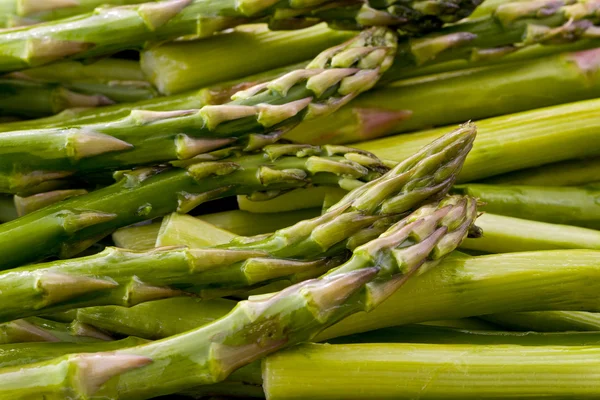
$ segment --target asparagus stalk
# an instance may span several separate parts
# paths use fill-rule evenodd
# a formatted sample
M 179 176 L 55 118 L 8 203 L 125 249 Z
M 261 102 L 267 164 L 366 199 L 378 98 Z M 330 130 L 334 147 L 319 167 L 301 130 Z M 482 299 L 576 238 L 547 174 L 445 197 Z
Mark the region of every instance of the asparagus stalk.
M 157 236 L 155 247 L 178 246 L 185 246 L 191 248 L 199 248 L 215 246 L 228 243 L 237 236 L 237 235 L 217 227 L 211 224 L 185 214 L 173 213 L 164 218 Z
M 162 224 L 160 221 L 152 223 L 148 222 L 118 229 L 112 235 L 112 240 L 117 247 L 138 251 L 143 251 L 155 248 L 156 240 Z
M 0 226 L 0 251 L 3 255 L 1 269 L 11 268 L 51 255 L 60 255 L 64 257 L 75 255 L 118 228 L 162 216 L 175 211 L 185 213 L 207 201 L 233 195 L 267 191 L 272 195 L 279 191 L 313 184 L 322 185 L 355 185 L 358 180 L 368 180 L 378 176 L 382 169 L 378 161 L 366 153 L 354 153 L 351 149 L 336 147 L 314 147 L 302 145 L 273 145 L 256 154 L 241 154 L 233 148 L 207 154 L 185 168 L 166 168 L 160 167 L 130 171 L 118 174 L 116 183 L 88 194 L 71 198 L 57 204 L 49 206 Z
M 600 187 L 593 185 L 578 187 L 547 187 L 469 184 L 456 187 L 457 191 L 477 197 L 486 204 L 481 209 L 497 214 L 552 223 L 580 226 L 595 229 L 600 229 L 600 203 L 598 199 L 600 195 Z
M 110 353 L 97 353 L 92 356 L 81 354 L 70 355 L 44 362 L 1 370 L 0 394 L 17 399 L 43 395 L 52 398 L 69 393 L 75 396 L 103 396 L 108 399 L 129 398 L 144 398 L 152 395 L 169 394 L 199 385 L 219 382 L 240 367 L 280 349 L 312 339 L 322 329 L 360 310 L 371 310 L 407 281 L 411 275 L 431 268 L 446 254 L 454 249 L 467 234 L 475 218 L 476 205 L 474 200 L 466 197 L 449 197 L 436 204 L 424 206 L 391 228 L 379 238 L 355 250 L 353 257 L 348 263 L 320 278 L 306 281 L 280 292 L 239 303 L 228 315 L 208 325 L 171 338 Z M 95 365 L 102 366 L 103 374 L 98 374 Z M 187 373 L 182 376 L 180 368 L 185 368 Z M 70 371 L 77 371 L 75 379 Z
M 588 312 L 568 311 L 546 311 L 542 312 L 503 313 L 487 315 L 480 317 L 485 319 L 514 330 L 534 330 L 540 332 L 555 332 L 578 331 L 600 331 L 600 314 Z
M 597 397 L 600 393 L 596 371 L 599 365 L 600 348 L 596 346 L 535 346 L 499 345 L 383 344 L 327 345 L 309 344 L 270 356 L 264 363 L 264 389 L 267 398 L 272 400 L 291 399 L 362 399 L 366 398 L 387 399 L 454 399 L 509 398 L 514 397 L 575 399 Z
M 275 140 L 283 133 L 303 120 L 333 112 L 363 91 L 370 89 L 391 63 L 395 44 L 395 35 L 384 27 L 364 31 L 354 39 L 321 53 L 307 68 L 294 71 L 276 80 L 236 93 L 232 102 L 217 106 L 206 106 L 198 110 L 182 110 L 171 112 L 156 112 L 134 111 L 128 116 L 109 124 L 101 123 L 77 127 L 8 132 L 0 135 L 1 160 L 0 169 L 4 171 L 5 186 L 0 185 L 0 191 L 14 192 L 24 189 L 24 185 L 9 186 L 11 182 L 32 171 L 39 175 L 44 174 L 90 171 L 155 163 L 177 159 L 188 159 L 197 155 L 233 143 L 238 137 L 246 140 L 248 148 L 253 149 Z
M 381 3 L 379 9 L 370 7 L 368 3 L 358 0 L 337 1 L 329 0 L 272 1 L 268 0 L 224 0 L 217 2 L 209 0 L 169 0 L 155 3 L 146 3 L 136 6 L 97 9 L 93 12 L 68 19 L 40 24 L 30 27 L 17 28 L 0 33 L 0 71 L 11 71 L 45 64 L 68 57 L 81 59 L 109 54 L 122 50 L 142 47 L 145 43 L 169 40 L 184 36 L 204 37 L 244 23 L 259 22 L 266 19 L 279 28 L 292 28 L 314 23 L 314 19 L 361 26 L 389 25 L 417 32 L 435 29 L 445 22 L 457 21 L 470 13 L 481 2 L 477 0 L 466 1 L 454 0 L 447 2 L 430 2 L 419 0 L 404 4 L 400 7 L 388 2 Z
M 600 137 L 597 133 L 600 128 L 600 121 L 597 117 L 597 111 L 600 106 L 600 100 L 590 100 L 572 103 L 478 121 L 478 137 L 459 178 L 459 182 L 468 182 L 522 169 L 570 159 L 600 155 Z M 361 143 L 354 146 L 374 153 L 381 158 L 394 161 L 400 161 L 411 155 L 414 151 L 441 134 L 446 128 L 439 128 L 420 132 L 395 136 Z
M 477 224 L 484 232 L 483 237 L 476 239 L 466 239 L 461 246 L 464 249 L 475 250 L 490 253 L 503 253 L 525 251 L 561 249 L 574 249 L 583 248 L 600 250 L 600 231 L 564 225 L 552 224 L 486 213 L 477 218 Z
M 527 169 L 496 177 L 486 180 L 482 183 L 491 184 L 523 185 L 532 186 L 572 186 L 585 185 L 589 183 L 600 182 L 600 157 L 594 157 L 592 158 L 577 160 L 572 160 L 540 166 L 541 167 Z
M 42 1 L 36 0 L 0 0 L 0 28 L 28 25 L 45 21 L 55 20 L 76 15 L 90 11 L 99 6 L 106 5 L 117 5 L 136 4 L 145 2 L 148 0 L 46 0 Z
M 326 187 L 312 187 L 310 188 L 303 188 L 294 190 L 272 199 L 257 201 L 247 196 L 238 196 L 238 206 L 240 210 L 247 211 L 253 213 L 279 213 L 319 207 L 324 208 L 326 198 L 335 198 L 337 203 L 348 192 L 340 188 Z
M 378 179 L 357 188 L 320 216 L 280 230 L 265 238 L 235 238 L 228 243 L 214 248 L 188 249 L 158 249 L 142 253 L 110 247 L 98 254 L 82 258 L 21 267 L 0 274 L 0 287 L 11 288 L 0 292 L 0 320 L 8 320 L 77 308 L 100 305 L 118 305 L 129 306 L 147 301 L 185 294 L 180 290 L 197 292 L 204 297 L 209 297 L 203 290 L 220 289 L 234 291 L 295 276 L 306 277 L 317 276 L 340 263 L 336 258 L 346 248 L 352 249 L 379 235 L 395 220 L 394 215 L 406 213 L 424 202 L 444 196 L 451 187 L 474 140 L 475 128 L 468 124 L 434 142 Z
M 89 95 L 76 92 L 57 84 L 47 84 L 10 79 L 0 79 L 0 107 L 3 113 L 27 117 L 37 117 L 55 114 L 68 108 L 89 107 L 94 107 L 108 105 L 113 103 L 112 99 L 100 94 L 93 94 Z
M 162 94 L 174 94 L 241 78 L 309 60 L 327 48 L 338 45 L 356 36 L 356 32 L 333 30 L 322 24 L 297 31 L 281 32 L 273 32 L 264 24 L 237 27 L 231 32 L 221 34 L 204 40 L 172 43 L 156 46 L 141 52 L 140 65 L 149 80 Z
M 429 273 L 410 280 L 403 289 L 391 297 L 373 312 L 357 314 L 337 324 L 317 337 L 317 341 L 381 328 L 422 322 L 445 318 L 453 319 L 498 313 L 551 310 L 598 311 L 598 288 L 595 283 L 600 272 L 599 251 L 589 250 L 550 250 L 544 251 L 502 254 L 474 257 L 457 256 L 448 258 L 443 264 Z
M 78 322 L 67 324 L 40 318 L 33 317 L 0 324 L 0 344 L 4 344 L 30 342 L 65 342 L 74 343 L 97 342 L 100 340 L 110 340 L 111 338 L 97 329 L 85 324 Z
M 15 207 L 19 217 L 20 217 L 50 205 L 54 204 L 72 197 L 83 195 L 88 193 L 88 191 L 83 189 L 67 189 L 65 190 L 58 190 L 36 194 L 26 197 L 14 196 Z

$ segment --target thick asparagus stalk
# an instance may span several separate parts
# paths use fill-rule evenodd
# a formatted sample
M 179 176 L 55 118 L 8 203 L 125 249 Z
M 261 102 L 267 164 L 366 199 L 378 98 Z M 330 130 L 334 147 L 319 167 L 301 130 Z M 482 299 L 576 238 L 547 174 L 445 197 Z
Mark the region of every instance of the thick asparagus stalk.
M 162 113 L 137 111 L 120 120 L 77 127 L 8 132 L 0 135 L 1 160 L 0 169 L 5 171 L 4 181 L 8 183 L 27 173 L 44 174 L 90 171 L 155 163 L 177 159 L 185 159 L 235 142 L 237 138 L 243 138 L 251 149 L 277 139 L 281 134 L 305 119 L 333 112 L 363 91 L 370 89 L 392 62 L 396 42 L 394 33 L 384 28 L 372 28 L 343 44 L 329 49 L 319 55 L 306 68 L 293 71 L 276 80 L 236 93 L 232 102 L 217 106 L 206 106 L 198 110 L 182 110 Z M 22 190 L 23 184 L 14 187 L 0 185 L 0 190 L 11 192 Z M 23 157 L 25 147 L 27 156 Z
M 537 398 L 576 399 L 597 397 L 600 393 L 596 372 L 599 365 L 600 348 L 596 346 L 539 346 L 495 345 L 385 344 L 328 345 L 309 344 L 267 357 L 263 367 L 265 395 L 270 400 L 293 399 L 394 399 L 428 399 Z
M 27 25 L 69 17 L 90 11 L 99 6 L 106 5 L 117 5 L 136 4 L 145 2 L 148 0 L 45 0 L 41 1 L 37 0 L 0 0 L 0 28 Z
M 114 103 L 111 99 L 101 94 L 85 94 L 70 90 L 58 84 L 48 84 L 32 82 L 22 80 L 6 79 L 0 79 L 0 107 L 3 113 L 27 117 L 37 117 L 55 114 L 68 108 L 93 107 L 108 105 Z
M 467 182 L 522 169 L 570 159 L 600 155 L 600 120 L 596 117 L 600 104 L 600 100 L 589 100 L 478 121 L 478 137 L 459 178 L 459 182 Z M 354 146 L 373 152 L 382 159 L 400 161 L 411 155 L 416 150 L 440 135 L 446 128 L 440 128 L 420 132 L 401 135 L 360 143 Z
M 318 118 L 300 125 L 286 136 L 290 139 L 314 144 L 325 143 L 347 143 L 363 141 L 395 133 L 413 131 L 430 127 L 462 122 L 471 119 L 476 120 L 549 106 L 598 97 L 600 92 L 600 49 L 594 49 L 581 52 L 567 53 L 520 62 L 466 70 L 451 74 L 445 73 L 395 82 L 391 85 L 365 93 L 332 115 Z M 448 98 L 461 99 L 461 101 L 443 101 Z M 545 94 L 540 96 L 540 90 Z
M 110 340 L 110 337 L 96 329 L 80 322 L 76 322 L 69 324 L 57 322 L 41 318 L 33 317 L 0 324 L 0 344 L 18 343 L 27 342 L 65 342 L 74 343 L 97 342 L 100 340 Z
M 455 21 L 469 14 L 479 4 L 480 0 L 439 2 L 416 1 L 403 4 L 401 8 L 394 5 L 395 1 L 389 4 L 382 3 L 380 9 L 370 7 L 368 3 L 360 0 L 335 1 L 327 0 L 274 1 L 270 0 L 223 0 L 216 2 L 209 0 L 168 0 L 155 3 L 147 3 L 136 6 L 97 9 L 93 12 L 68 19 L 0 32 L 0 71 L 10 71 L 49 63 L 67 57 L 86 58 L 104 55 L 127 49 L 140 48 L 147 42 L 163 41 L 191 35 L 201 37 L 245 23 L 267 20 L 278 27 L 292 28 L 314 23 L 314 19 L 361 26 L 388 25 L 418 32 L 435 29 L 445 22 Z M 310 21 L 302 21 L 308 17 Z
M 359 310 L 371 310 L 407 281 L 411 275 L 431 268 L 446 254 L 456 248 L 467 234 L 476 216 L 475 200 L 467 197 L 449 197 L 436 204 L 424 206 L 391 228 L 379 238 L 355 250 L 353 257 L 348 263 L 320 278 L 306 281 L 280 292 L 241 302 L 228 315 L 208 325 L 168 339 L 109 353 L 97 353 L 92 356 L 75 354 L 40 363 L 1 370 L 0 394 L 17 399 L 44 395 L 50 398 L 70 393 L 74 396 L 103 396 L 108 399 L 133 398 L 172 393 L 200 385 L 220 382 L 236 369 L 273 352 L 313 338 L 320 330 Z M 102 374 L 94 373 L 94 380 L 90 374 L 96 365 L 101 366 Z M 185 368 L 188 373 L 181 375 L 181 368 Z M 76 379 L 70 371 L 76 371 Z
M 0 251 L 3 255 L 1 269 L 11 268 L 51 255 L 75 255 L 118 228 L 161 216 L 175 211 L 186 212 L 209 200 L 233 195 L 269 191 L 272 195 L 277 191 L 314 184 L 321 185 L 355 185 L 358 180 L 369 180 L 380 175 L 382 169 L 378 161 L 366 153 L 354 153 L 351 149 L 327 146 L 322 148 L 300 145 L 273 145 L 256 154 L 241 154 L 233 148 L 207 154 L 185 168 L 150 168 L 121 173 L 117 183 L 82 196 L 74 197 L 42 209 L 10 222 L 0 225 Z
M 482 182 L 488 184 L 524 185 L 531 186 L 573 186 L 584 185 L 591 183 L 600 182 L 600 157 L 578 160 L 570 160 L 562 162 L 545 165 L 491 178 Z
M 381 328 L 442 319 L 454 319 L 480 315 L 511 312 L 553 310 L 599 311 L 597 278 L 600 273 L 600 252 L 592 250 L 553 250 L 472 257 L 458 256 L 449 258 L 441 265 L 429 273 L 410 280 L 405 287 L 371 313 L 362 313 L 348 318 L 327 330 L 317 337 L 317 341 Z
M 555 332 L 578 331 L 600 331 L 600 314 L 588 312 L 568 311 L 545 311 L 543 312 L 530 312 L 494 314 L 482 316 L 485 320 L 492 321 L 502 326 L 515 330 L 530 330 L 540 332 Z
M 240 27 L 231 32 L 221 34 L 204 40 L 173 43 L 156 46 L 146 50 L 141 55 L 141 67 L 150 81 L 164 94 L 174 94 L 241 78 L 297 63 L 306 62 L 325 49 L 339 44 L 356 36 L 356 31 L 347 31 L 333 30 L 322 24 L 297 31 L 281 32 L 273 32 L 265 25 L 255 25 Z
M 8 320 L 77 308 L 100 305 L 133 305 L 143 302 L 167 297 L 184 295 L 180 290 L 191 290 L 207 298 L 203 290 L 222 289 L 229 291 L 243 289 L 296 275 L 307 277 L 317 276 L 339 264 L 339 260 L 324 257 L 336 257 L 347 248 L 351 249 L 378 236 L 395 220 L 394 215 L 406 213 L 423 203 L 444 196 L 452 185 L 475 138 L 475 126 L 466 125 L 434 142 L 378 179 L 358 187 L 320 216 L 280 230 L 265 238 L 235 238 L 229 243 L 214 248 L 194 249 L 158 249 L 142 253 L 113 248 L 108 248 L 101 253 L 83 258 L 22 267 L 0 274 L 0 287 L 11 288 L 0 292 L 0 320 Z
M 552 224 L 485 213 L 477 219 L 477 225 L 485 232 L 481 238 L 465 240 L 462 245 L 462 249 L 476 250 L 489 253 L 501 253 L 527 251 L 561 249 L 593 249 L 600 250 L 600 231 L 565 225 Z
M 578 187 L 511 186 L 505 185 L 492 185 L 470 184 L 457 187 L 457 191 L 476 197 L 486 204 L 481 209 L 497 214 L 552 223 L 580 226 L 595 229 L 600 229 L 600 203 L 598 199 L 600 195 L 600 187 L 593 185 Z

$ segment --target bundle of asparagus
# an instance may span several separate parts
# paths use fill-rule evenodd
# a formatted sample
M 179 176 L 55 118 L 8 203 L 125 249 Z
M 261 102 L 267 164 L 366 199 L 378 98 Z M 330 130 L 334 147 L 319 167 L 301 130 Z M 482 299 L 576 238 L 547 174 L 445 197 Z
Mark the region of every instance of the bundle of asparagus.
M 150 399 L 165 395 L 183 399 L 236 398 L 298 399 L 377 398 L 600 398 L 593 370 L 600 348 L 599 276 L 600 272 L 598 95 L 600 91 L 598 33 L 600 0 L 489 0 L 479 7 L 480 0 L 73 0 L 0 0 L 0 95 L 0 329 L 0 399 Z

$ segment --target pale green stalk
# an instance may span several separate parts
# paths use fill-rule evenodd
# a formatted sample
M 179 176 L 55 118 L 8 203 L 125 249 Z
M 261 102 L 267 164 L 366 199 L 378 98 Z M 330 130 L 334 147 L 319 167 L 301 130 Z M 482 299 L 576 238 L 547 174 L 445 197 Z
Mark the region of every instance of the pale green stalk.
M 584 331 L 600 331 L 600 314 L 588 312 L 568 311 L 546 311 L 542 312 L 530 312 L 494 314 L 482 316 L 485 320 L 493 322 L 513 330 L 522 330 L 542 332 Z

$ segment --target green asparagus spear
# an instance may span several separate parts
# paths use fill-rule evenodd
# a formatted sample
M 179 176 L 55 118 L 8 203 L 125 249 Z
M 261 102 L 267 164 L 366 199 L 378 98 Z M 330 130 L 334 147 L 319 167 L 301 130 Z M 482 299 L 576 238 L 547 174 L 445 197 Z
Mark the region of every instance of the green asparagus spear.
M 283 133 L 303 120 L 333 112 L 362 92 L 371 88 L 392 62 L 396 40 L 394 34 L 385 28 L 373 28 L 362 33 L 344 44 L 328 49 L 315 58 L 306 68 L 293 71 L 276 80 L 236 93 L 232 102 L 216 106 L 206 106 L 198 110 L 183 110 L 168 112 L 133 111 L 129 116 L 109 123 L 54 129 L 7 132 L 0 135 L 0 171 L 4 171 L 5 186 L 0 184 L 0 191 L 12 192 L 23 190 L 24 185 L 9 186 L 11 182 L 34 170 L 37 175 L 87 171 L 143 165 L 178 159 L 188 159 L 197 155 L 235 142 L 238 137 L 246 140 L 248 148 L 252 149 L 275 140 Z
M 579 160 L 572 160 L 540 166 L 541 167 L 527 169 L 488 179 L 481 183 L 492 184 L 523 185 L 532 186 L 577 186 L 592 183 L 600 182 L 600 157 L 595 157 Z
M 0 32 L 0 71 L 11 71 L 45 64 L 68 57 L 81 59 L 109 54 L 122 50 L 140 48 L 146 43 L 169 40 L 192 35 L 198 37 L 209 36 L 217 32 L 245 23 L 269 20 L 271 25 L 280 28 L 291 28 L 313 24 L 315 20 L 334 21 L 341 24 L 358 26 L 389 25 L 417 32 L 427 31 L 438 28 L 443 22 L 455 21 L 469 15 L 481 1 L 477 0 L 426 1 L 417 0 L 397 5 L 395 1 L 381 3 L 378 9 L 361 0 L 346 0 L 342 1 L 328 0 L 223 0 L 216 2 L 209 0 L 168 0 L 155 3 L 146 3 L 136 6 L 108 8 L 98 8 L 94 12 L 62 20 Z
M 166 168 L 160 167 L 136 170 L 117 174 L 118 183 L 81 196 L 77 196 L 47 207 L 7 223 L 0 225 L 0 251 L 3 255 L 0 268 L 7 269 L 52 255 L 71 256 L 77 254 L 118 228 L 162 216 L 175 211 L 184 213 L 209 200 L 240 194 L 247 194 L 264 191 L 274 196 L 279 191 L 313 184 L 322 185 L 356 185 L 359 180 L 369 180 L 379 176 L 382 169 L 379 161 L 365 153 L 357 153 L 347 148 L 325 146 L 321 148 L 304 145 L 271 145 L 261 152 L 250 154 L 242 154 L 234 148 L 205 154 L 185 168 Z
M 116 248 L 108 248 L 101 253 L 83 258 L 22 267 L 0 274 L 0 288 L 11 288 L 0 292 L 0 320 L 7 320 L 77 308 L 100 305 L 119 305 L 130 306 L 143 302 L 167 297 L 184 295 L 180 290 L 197 292 L 203 297 L 209 297 L 203 290 L 220 289 L 232 291 L 243 289 L 299 274 L 304 277 L 318 276 L 340 262 L 335 258 L 347 248 L 351 249 L 378 236 L 395 220 L 394 215 L 406 213 L 423 203 L 444 196 L 452 185 L 475 138 L 475 126 L 466 125 L 434 142 L 378 179 L 358 187 L 320 216 L 280 230 L 265 238 L 235 238 L 225 245 L 212 248 L 194 249 L 158 249 L 146 252 L 133 252 Z
M 95 328 L 80 322 L 76 322 L 69 324 L 57 322 L 41 318 L 33 317 L 0 324 L 0 344 L 4 344 L 28 342 L 62 342 L 77 343 L 94 342 L 110 340 L 110 337 Z
M 468 182 L 522 169 L 565 160 L 600 155 L 600 120 L 597 116 L 600 100 L 588 100 L 478 121 L 478 137 L 459 178 L 459 182 Z M 438 128 L 420 132 L 395 136 L 356 144 L 353 146 L 373 152 L 382 159 L 400 161 L 411 155 L 416 150 L 440 135 L 446 128 Z
M 322 24 L 297 31 L 281 32 L 272 32 L 265 24 L 255 24 L 236 28 L 231 32 L 221 34 L 204 40 L 170 43 L 150 48 L 141 53 L 141 67 L 150 81 L 162 94 L 174 94 L 241 78 L 297 63 L 308 64 L 309 60 L 327 48 L 337 45 L 356 36 L 356 31 L 347 31 L 333 30 Z M 226 61 L 228 57 L 232 61 Z
M 486 204 L 481 208 L 492 213 L 537 221 L 586 227 L 593 229 L 600 229 L 600 187 L 593 185 L 578 187 L 558 187 L 522 186 L 469 184 L 458 186 L 457 191 L 477 197 Z
M 19 26 L 65 18 L 90 11 L 99 6 L 106 5 L 121 5 L 142 3 L 149 0 L 42 0 L 0 0 L 0 28 Z
M 599 397 L 600 389 L 597 379 L 600 351 L 599 346 L 531 346 L 509 345 L 378 344 L 332 345 L 308 344 L 267 357 L 263 367 L 265 397 L 271 400 L 303 399 L 320 400 L 330 399 L 361 400 L 366 398 L 375 399 L 476 399 L 493 398 L 578 399 Z
M 549 106 L 600 97 L 600 48 L 581 52 L 566 53 L 520 62 L 460 71 L 398 81 L 388 86 L 365 93 L 332 115 L 318 118 L 300 125 L 286 136 L 290 139 L 313 144 L 326 143 L 345 143 L 358 142 L 391 134 L 424 129 L 430 127 L 462 122 L 471 119 L 476 120 Z M 444 99 L 460 99 L 460 101 L 444 101 Z
M 503 253 L 525 251 L 560 249 L 574 249 L 583 248 L 600 250 L 600 231 L 565 225 L 552 224 L 485 213 L 477 219 L 477 224 L 484 232 L 483 237 L 476 239 L 466 239 L 461 246 L 464 249 L 482 251 L 488 253 Z
M 37 117 L 55 114 L 68 108 L 89 107 L 94 107 L 107 105 L 115 103 L 110 99 L 102 94 L 93 94 L 89 95 L 75 92 L 57 84 L 47 84 L 11 79 L 0 79 L 0 109 L 4 113 L 26 117 Z
M 457 246 L 467 234 L 476 216 L 476 201 L 467 197 L 449 197 L 438 203 L 424 206 L 391 228 L 378 238 L 356 249 L 351 260 L 339 268 L 318 279 L 306 281 L 280 292 L 241 302 L 226 316 L 210 324 L 183 334 L 149 344 L 116 351 L 111 353 L 75 354 L 40 363 L 0 370 L 0 395 L 23 399 L 43 395 L 50 399 L 66 395 L 80 398 L 95 396 L 111 399 L 125 398 L 132 399 L 176 392 L 200 385 L 219 382 L 240 367 L 280 349 L 309 340 L 326 327 L 360 310 L 371 310 L 390 295 L 414 274 L 431 268 L 443 257 Z M 183 367 L 187 374 L 180 374 Z
M 568 311 L 544 311 L 540 312 L 503 313 L 480 316 L 486 320 L 493 322 L 513 330 L 524 330 L 542 332 L 590 331 L 600 331 L 600 314 L 588 312 Z
M 381 328 L 435 320 L 440 318 L 453 319 L 497 313 L 550 310 L 575 310 L 600 311 L 598 304 L 598 277 L 600 273 L 600 251 L 590 250 L 550 250 L 471 257 L 460 255 L 447 258 L 443 264 L 429 273 L 412 279 L 398 292 L 371 313 L 361 313 L 348 318 L 325 331 L 317 337 L 317 341 Z

